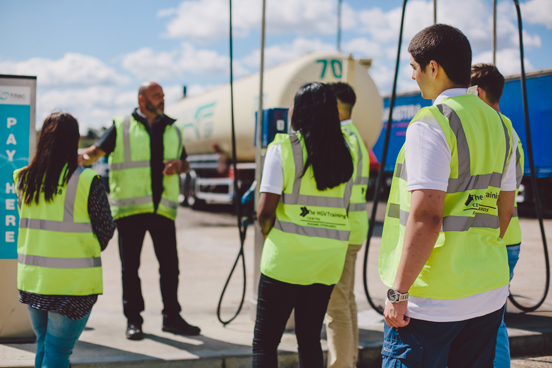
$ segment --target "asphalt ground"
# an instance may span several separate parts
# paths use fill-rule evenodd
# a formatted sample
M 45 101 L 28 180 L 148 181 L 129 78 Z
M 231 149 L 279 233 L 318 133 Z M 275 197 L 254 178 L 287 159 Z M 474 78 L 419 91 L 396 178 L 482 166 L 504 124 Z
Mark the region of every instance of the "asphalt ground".
M 180 269 L 179 299 L 183 310 L 181 314 L 190 323 L 201 327 L 202 335 L 195 337 L 184 337 L 161 331 L 162 319 L 161 315 L 162 305 L 159 287 L 158 266 L 149 234 L 146 238 L 142 253 L 140 273 L 147 308 L 143 314 L 145 339 L 141 341 L 130 341 L 125 338 L 126 321 L 122 313 L 120 267 L 116 233 L 102 256 L 104 272 L 104 292 L 94 307 L 88 323 L 71 357 L 73 367 L 251 367 L 251 347 L 254 325 L 251 299 L 253 295 L 254 229 L 249 227 L 244 247 L 247 273 L 246 301 L 240 314 L 233 322 L 224 327 L 217 319 L 216 311 L 221 291 L 239 250 L 239 237 L 236 218 L 229 206 L 216 205 L 200 211 L 194 211 L 188 208 L 180 208 L 176 223 Z M 543 367 L 551 364 L 552 346 L 552 297 L 548 296 L 537 312 L 523 314 L 508 302 L 506 320 L 509 331 L 513 357 L 545 356 L 541 358 L 514 359 L 512 367 Z M 521 218 L 523 240 L 520 260 L 510 289 L 520 303 L 531 305 L 542 296 L 545 283 L 545 267 L 538 223 L 535 219 Z M 359 310 L 360 344 L 359 367 L 377 366 L 381 358 L 380 353 L 383 336 L 383 318 L 371 309 L 364 294 L 362 282 L 364 247 L 357 262 L 355 291 Z M 368 285 L 374 301 L 378 306 L 383 303 L 386 291 L 377 274 L 377 261 L 385 203 L 380 203 L 375 229 L 369 252 Z M 0 348 L 0 367 L 34 367 L 35 343 L 1 343 Z M 225 321 L 234 314 L 240 302 L 243 280 L 240 264 L 228 288 L 222 307 L 222 317 Z M 295 335 L 290 332 L 284 334 L 280 347 L 279 367 L 298 367 Z M 545 220 L 548 242 L 552 242 L 552 220 Z M 322 339 L 323 349 L 326 350 L 326 341 Z

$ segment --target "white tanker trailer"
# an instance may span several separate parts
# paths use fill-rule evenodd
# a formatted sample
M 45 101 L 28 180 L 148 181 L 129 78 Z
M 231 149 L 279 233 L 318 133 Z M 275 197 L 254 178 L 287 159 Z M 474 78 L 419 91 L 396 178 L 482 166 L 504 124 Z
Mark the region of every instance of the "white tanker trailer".
M 212 203 L 231 203 L 235 195 L 233 188 L 233 180 L 235 173 L 225 160 L 232 156 L 231 133 L 230 86 L 225 84 L 201 95 L 193 97 L 186 97 L 166 109 L 167 115 L 177 119 L 178 126 L 182 128 L 186 150 L 191 167 L 190 171 L 183 181 L 183 195 L 190 206 L 195 207 L 205 202 Z M 383 103 L 376 86 L 366 71 L 370 66 L 370 59 L 354 59 L 338 52 L 319 52 L 309 54 L 289 62 L 265 70 L 264 77 L 263 108 L 289 107 L 298 88 L 305 83 L 317 81 L 326 83 L 342 81 L 348 83 L 354 88 L 357 98 L 352 117 L 361 134 L 363 139 L 369 148 L 374 145 L 381 131 Z M 255 117 L 258 109 L 259 87 L 259 72 L 234 82 L 234 106 L 237 165 L 240 192 L 246 191 L 254 180 L 255 158 Z

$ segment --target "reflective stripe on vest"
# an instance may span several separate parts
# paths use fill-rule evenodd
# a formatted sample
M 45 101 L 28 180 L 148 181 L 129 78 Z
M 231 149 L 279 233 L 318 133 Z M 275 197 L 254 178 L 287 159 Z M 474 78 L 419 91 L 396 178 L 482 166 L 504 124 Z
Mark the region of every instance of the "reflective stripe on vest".
M 297 136 L 292 134 L 290 136 L 290 140 L 292 148 L 295 165 L 295 177 L 300 179 L 294 181 L 292 193 L 283 193 L 280 197 L 280 202 L 287 204 L 295 204 L 309 206 L 315 206 L 335 208 L 343 208 L 343 198 L 326 197 L 318 196 L 313 196 L 300 194 L 300 190 L 302 181 L 303 163 L 303 154 L 301 145 Z M 349 200 L 352 188 L 352 180 L 349 180 L 346 188 L 345 197 L 348 204 Z
M 20 218 L 19 228 L 69 233 L 93 233 L 91 223 L 78 223 L 74 221 L 74 207 L 77 193 L 77 189 L 80 175 L 84 170 L 82 167 L 78 167 L 72 175 L 67 184 L 64 206 L 64 212 L 63 221 L 59 221 L 36 219 Z M 101 267 L 101 258 L 97 257 L 72 259 L 37 256 L 33 256 L 22 254 L 18 254 L 18 259 L 19 263 L 37 266 L 55 268 L 78 268 Z M 73 262 L 82 266 L 79 267 L 71 267 L 67 265 Z M 66 265 L 57 267 L 60 264 Z M 65 259 L 69 263 L 64 263 Z
M 113 217 L 116 219 L 132 215 L 146 213 L 155 213 L 174 220 L 177 215 L 179 186 L 179 176 L 175 174 L 170 176 L 163 176 L 163 190 L 161 198 L 156 210 L 153 202 L 152 189 L 149 183 L 151 172 L 151 160 L 150 143 L 145 148 L 146 142 L 151 143 L 151 138 L 143 126 L 130 115 L 123 118 L 115 118 L 118 140 L 114 151 L 110 157 L 110 184 L 111 192 L 110 201 Z M 183 148 L 182 130 L 174 124 L 166 126 L 163 134 L 164 160 L 179 159 Z M 173 127 L 176 133 L 176 138 L 173 134 Z M 148 177 L 142 182 L 141 180 L 144 176 Z M 147 152 L 141 149 L 143 145 Z
M 51 268 L 68 269 L 101 267 L 101 257 L 81 258 L 62 258 L 39 256 L 23 254 L 18 254 L 18 262 L 26 265 L 37 266 Z
M 27 204 L 23 202 L 20 211 L 21 217 L 18 243 L 17 286 L 19 290 L 42 295 L 72 295 L 79 296 L 101 294 L 103 290 L 102 284 L 101 249 L 99 242 L 93 231 L 87 205 L 90 195 L 91 185 L 97 175 L 93 170 L 77 168 L 65 183 L 63 179 L 67 165 L 59 178 L 57 192 L 51 201 L 46 201 L 44 192 L 40 193 L 38 204 L 33 201 Z M 19 181 L 22 169 L 14 171 L 14 181 Z
M 359 184 L 368 184 L 368 178 L 363 178 L 362 175 L 362 168 L 363 156 L 359 141 L 355 134 L 351 130 L 347 129 L 342 129 L 349 134 L 349 135 L 354 136 L 357 141 L 358 148 L 357 152 L 358 158 L 356 172 L 357 170 L 357 174 L 355 180 L 353 184 L 355 185 Z M 366 183 L 363 183 L 362 179 L 366 179 Z
M 516 200 L 514 209 L 514 213 L 507 229 L 505 233 L 503 238 L 507 246 L 508 245 L 516 245 L 521 243 L 522 237 L 521 228 L 519 223 L 517 202 Z M 515 133 L 518 140 L 517 144 L 516 157 L 516 188 L 515 193 L 516 197 L 517 197 L 523 176 L 523 167 L 524 161 L 523 148 L 519 136 Z M 509 122 L 511 126 L 511 121 L 507 118 L 503 116 L 503 120 Z
M 332 239 L 343 241 L 348 241 L 349 235 L 349 231 L 331 229 L 316 227 L 303 226 L 290 222 L 284 222 L 277 219 L 275 221 L 274 228 L 278 229 L 286 233 L 289 233 L 299 235 Z
M 496 173 L 480 175 L 471 175 L 470 166 L 470 156 L 468 144 L 464 130 L 459 117 L 455 111 L 448 105 L 440 104 L 436 106 L 439 110 L 448 120 L 457 140 L 458 162 L 458 178 L 449 178 L 448 182 L 447 193 L 456 193 L 479 189 L 485 189 L 491 186 L 500 188 L 503 175 L 502 173 Z M 486 227 L 495 229 L 499 229 L 499 220 L 497 216 L 487 214 L 477 213 L 474 217 L 458 216 L 445 216 L 443 220 L 441 231 L 466 231 L 471 227 Z M 400 204 L 389 203 L 389 209 L 388 216 L 394 218 L 399 218 L 401 225 L 406 226 L 409 213 L 400 209 Z M 397 163 L 394 176 L 408 182 L 408 176 L 405 164 Z M 506 166 L 509 153 L 510 138 L 506 126 L 499 113 L 506 138 L 506 156 L 504 162 L 504 169 Z
M 43 230 L 62 232 L 66 232 L 85 233 L 92 232 L 92 228 L 90 223 L 80 223 L 74 222 L 73 212 L 77 193 L 78 180 L 80 175 L 84 169 L 80 167 L 78 167 L 69 180 L 67 186 L 64 207 L 64 214 L 63 221 L 59 221 L 35 219 L 21 218 L 20 221 L 19 228 L 23 228 Z
M 112 170 L 118 170 L 149 167 L 150 165 L 150 161 L 131 161 L 130 135 L 130 116 L 125 116 L 123 123 L 123 134 L 124 156 L 124 162 L 120 163 L 112 164 L 110 168 Z M 182 145 L 182 134 L 180 129 L 175 125 L 173 125 L 177 132 L 179 143 L 177 152 L 180 152 Z
M 291 284 L 306 285 L 318 284 L 333 285 L 338 282 L 343 270 L 350 232 L 350 225 L 346 210 L 352 190 L 353 176 L 347 182 L 323 191 L 318 190 L 311 166 L 304 170 L 307 151 L 300 133 L 286 135 L 277 134 L 272 145 L 281 145 L 284 186 L 276 211 L 275 222 L 264 243 L 260 265 L 260 269 L 263 274 L 274 279 Z
M 450 106 L 444 104 L 436 105 L 439 110 L 448 120 L 457 140 L 458 162 L 458 178 L 449 178 L 447 190 L 447 193 L 452 193 L 463 192 L 475 189 L 485 189 L 490 186 L 499 187 L 502 180 L 502 173 L 496 173 L 481 175 L 471 175 L 470 168 L 470 155 L 468 143 L 466 137 L 461 121 L 457 114 Z M 499 114 L 506 137 L 506 155 L 504 163 L 505 168 L 509 154 L 510 138 L 507 129 Z
M 441 231 L 466 231 L 472 227 L 481 227 L 497 229 L 499 228 L 499 221 L 497 216 L 480 213 L 476 213 L 475 216 L 444 216 L 442 224 Z M 400 225 L 406 226 L 409 215 L 408 211 L 401 210 L 399 204 L 390 203 L 388 207 L 388 217 L 392 218 L 396 218 L 400 220 Z
M 410 294 L 417 297 L 435 299 L 457 299 L 505 286 L 508 282 L 506 243 L 498 237 L 500 227 L 496 202 L 499 194 L 504 171 L 511 153 L 511 127 L 506 120 L 497 119 L 496 113 L 475 96 L 466 95 L 446 99 L 441 104 L 422 109 L 410 123 L 421 122 L 441 129 L 451 152 L 450 172 L 444 198 L 442 225 L 431 254 L 409 290 Z M 379 258 L 379 273 L 384 284 L 390 287 L 394 284 L 401 258 L 411 203 L 411 193 L 408 188 L 408 174 L 406 169 L 404 145 L 398 155 L 385 219 Z

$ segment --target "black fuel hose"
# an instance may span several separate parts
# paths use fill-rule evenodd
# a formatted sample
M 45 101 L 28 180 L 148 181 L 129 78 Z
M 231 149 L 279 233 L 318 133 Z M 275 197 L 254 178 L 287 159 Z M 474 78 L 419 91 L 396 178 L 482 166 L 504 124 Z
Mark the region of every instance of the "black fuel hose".
M 541 203 L 537 184 L 532 145 L 532 140 L 530 131 L 529 114 L 527 98 L 526 81 L 524 62 L 524 56 L 522 24 L 521 12 L 518 0 L 513 0 L 516 8 L 518 22 L 519 40 L 521 68 L 521 79 L 522 95 L 524 111 L 527 145 L 526 150 L 528 154 L 531 174 L 531 181 L 535 204 L 535 208 L 539 222 L 545 259 L 546 273 L 545 289 L 542 297 L 535 305 L 528 307 L 522 305 L 518 303 L 512 294 L 509 295 L 509 299 L 515 307 L 525 312 L 532 312 L 539 308 L 544 302 L 548 293 L 550 282 L 550 265 L 545 232 L 544 227 Z
M 232 22 L 232 0 L 229 0 L 229 39 L 230 73 L 231 124 L 232 140 L 232 162 L 234 173 L 234 180 L 233 184 L 234 192 L 234 199 L 240 239 L 240 249 L 223 289 L 217 307 L 217 319 L 225 326 L 231 322 L 239 315 L 244 303 L 246 292 L 246 271 L 244 249 L 244 244 L 246 236 L 247 226 L 247 221 L 242 221 L 242 205 L 239 196 L 237 163 L 235 131 L 234 110 L 233 74 L 233 45 Z M 222 301 L 232 276 L 240 259 L 242 260 L 243 280 L 243 286 L 241 300 L 238 308 L 236 312 L 230 319 L 223 321 L 221 317 L 221 313 Z

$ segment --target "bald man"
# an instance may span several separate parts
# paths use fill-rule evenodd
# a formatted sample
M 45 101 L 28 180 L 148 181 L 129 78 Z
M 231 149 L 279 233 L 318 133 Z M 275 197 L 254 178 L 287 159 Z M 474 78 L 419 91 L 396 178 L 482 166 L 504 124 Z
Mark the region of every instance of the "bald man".
M 179 268 L 176 241 L 175 220 L 178 206 L 179 184 L 179 174 L 189 171 L 189 166 L 181 132 L 175 124 L 175 120 L 164 114 L 164 95 L 162 87 L 154 82 L 144 82 L 138 90 L 138 107 L 128 116 L 113 118 L 113 124 L 94 145 L 84 150 L 79 157 L 79 163 L 84 166 L 89 165 L 105 155 L 109 155 L 110 173 L 109 171 L 110 202 L 113 216 L 118 227 L 119 247 L 122 269 L 123 303 L 124 314 L 127 319 L 126 337 L 131 340 L 141 340 L 144 336 L 142 329 L 144 304 L 138 272 L 140 264 L 140 255 L 146 231 L 151 235 L 156 255 L 159 262 L 160 286 L 164 306 L 163 313 L 163 330 L 182 335 L 199 335 L 200 329 L 187 323 L 180 315 L 181 308 L 177 296 L 179 277 Z

